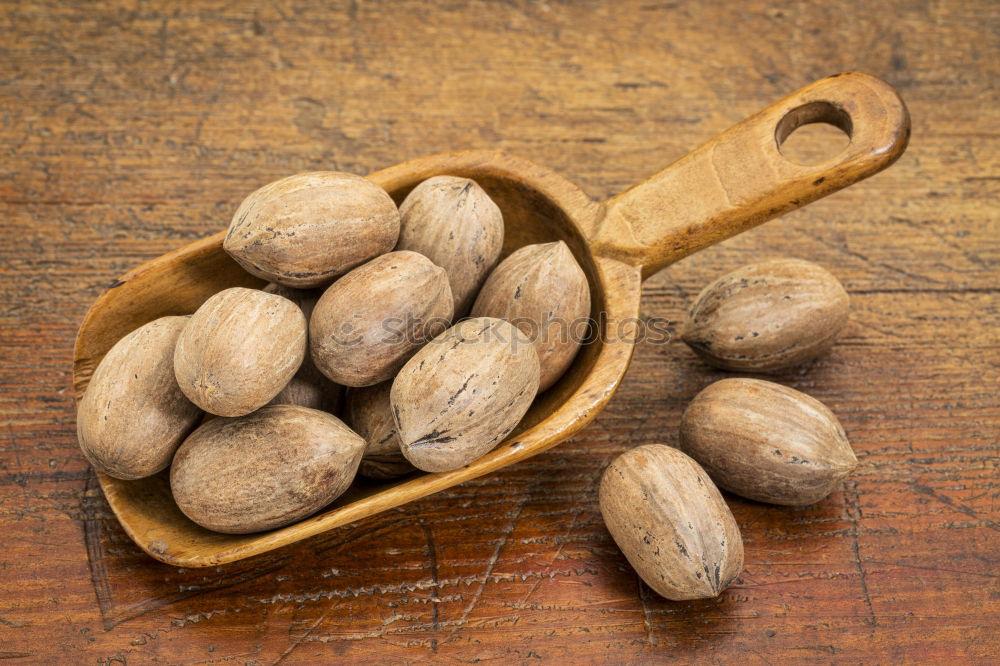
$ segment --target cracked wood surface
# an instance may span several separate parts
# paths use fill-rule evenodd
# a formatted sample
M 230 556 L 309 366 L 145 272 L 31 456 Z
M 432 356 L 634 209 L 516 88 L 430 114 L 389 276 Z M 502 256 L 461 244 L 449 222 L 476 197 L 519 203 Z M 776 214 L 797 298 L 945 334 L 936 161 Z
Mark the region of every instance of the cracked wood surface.
M 579 662 L 995 662 L 999 659 L 998 334 L 1000 126 L 1000 15 L 989 1 L 922 3 L 891 1 L 860 8 L 834 3 L 591 2 L 171 3 L 113 0 L 105 3 L 5 2 L 0 6 L 0 211 L 6 241 L 0 247 L 0 415 L 0 657 L 14 663 L 314 663 L 318 661 Z M 118 275 L 147 259 L 224 228 L 240 199 L 263 183 L 301 170 L 332 168 L 364 173 L 424 154 L 464 148 L 499 148 L 552 167 L 600 199 L 623 190 L 757 109 L 819 77 L 850 68 L 868 71 L 898 86 L 914 118 L 910 149 L 894 167 L 863 183 L 684 260 L 645 283 L 643 314 L 678 320 L 703 285 L 731 268 L 766 257 L 791 256 L 817 261 L 840 278 L 852 296 L 852 319 L 837 346 L 812 367 L 780 376 L 780 381 L 821 399 L 840 417 L 861 461 L 857 471 L 826 501 L 801 509 L 766 506 L 728 496 L 746 543 L 746 569 L 718 600 L 680 603 L 663 601 L 637 580 L 601 523 L 596 494 L 602 468 L 625 448 L 652 442 L 676 443 L 680 412 L 696 391 L 725 374 L 705 367 L 682 344 L 640 345 L 624 384 L 608 409 L 574 439 L 512 468 L 264 556 L 214 569 L 179 571 L 146 558 L 119 529 L 76 445 L 70 370 L 73 336 L 88 306 Z

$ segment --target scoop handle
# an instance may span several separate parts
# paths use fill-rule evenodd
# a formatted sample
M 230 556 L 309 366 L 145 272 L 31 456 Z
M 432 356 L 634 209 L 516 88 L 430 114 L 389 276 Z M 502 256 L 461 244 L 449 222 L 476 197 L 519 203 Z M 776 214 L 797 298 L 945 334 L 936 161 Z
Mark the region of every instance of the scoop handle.
M 811 84 L 728 129 L 652 177 L 606 201 L 604 215 L 597 224 L 591 242 L 594 253 L 641 266 L 644 278 L 688 255 L 861 180 L 891 165 L 905 150 L 910 134 L 910 119 L 905 105 L 893 87 L 868 73 L 852 72 L 830 76 Z M 837 126 L 850 137 L 849 145 L 838 154 L 816 165 L 804 166 L 783 156 L 779 145 L 799 126 L 820 122 Z

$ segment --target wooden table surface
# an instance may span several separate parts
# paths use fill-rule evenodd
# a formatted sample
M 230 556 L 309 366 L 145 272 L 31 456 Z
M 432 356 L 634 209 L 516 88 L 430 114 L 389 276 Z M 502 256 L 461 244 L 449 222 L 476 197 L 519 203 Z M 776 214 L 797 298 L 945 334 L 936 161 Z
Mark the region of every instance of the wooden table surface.
M 16 663 L 118 663 L 523 662 L 714 663 L 877 662 L 996 663 L 1000 656 L 1000 574 L 998 280 L 1000 276 L 1000 12 L 994 2 L 757 3 L 631 1 L 599 2 L 207 2 L 198 4 L 117 0 L 99 3 L 7 2 L 0 4 L 0 281 L 0 522 L 0 658 Z M 772 507 L 727 496 L 746 540 L 746 568 L 736 583 L 717 600 L 677 603 L 661 599 L 639 582 L 603 526 L 595 496 L 600 473 L 615 455 L 640 443 L 676 443 L 679 414 L 694 393 L 725 374 L 705 368 L 682 343 L 640 346 L 623 386 L 606 411 L 573 440 L 513 468 L 265 556 L 213 569 L 179 570 L 149 560 L 123 535 L 77 447 L 70 377 L 73 337 L 89 305 L 118 275 L 145 260 L 221 229 L 242 197 L 266 181 L 308 169 L 339 169 L 364 173 L 423 154 L 466 148 L 499 148 L 552 167 L 602 199 L 638 181 L 757 109 L 822 76 L 851 68 L 869 71 L 897 85 L 913 116 L 911 148 L 894 167 L 859 185 L 680 262 L 647 281 L 643 314 L 677 321 L 706 282 L 744 263 L 778 255 L 811 259 L 833 270 L 852 295 L 852 321 L 831 354 L 778 380 L 818 397 L 840 417 L 859 456 L 860 468 L 830 498 L 807 509 Z

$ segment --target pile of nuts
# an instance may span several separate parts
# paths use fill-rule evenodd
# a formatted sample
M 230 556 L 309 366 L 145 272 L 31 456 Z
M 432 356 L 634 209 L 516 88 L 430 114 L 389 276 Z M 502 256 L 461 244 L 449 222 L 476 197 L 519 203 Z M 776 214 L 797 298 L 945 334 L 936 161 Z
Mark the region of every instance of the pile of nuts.
M 476 181 L 452 176 L 431 177 L 414 188 L 398 208 L 386 192 L 365 178 L 340 172 L 311 172 L 274 181 L 248 196 L 237 209 L 222 247 L 250 274 L 271 281 L 264 289 L 229 288 L 212 295 L 190 316 L 162 317 L 131 332 L 114 345 L 96 369 L 78 408 L 78 435 L 82 451 L 97 470 L 120 479 L 140 479 L 170 467 L 170 490 L 183 513 L 204 528 L 226 533 L 249 533 L 284 526 L 318 511 L 344 492 L 358 473 L 380 480 L 420 471 L 441 472 L 459 468 L 489 452 L 517 426 L 537 395 L 557 381 L 575 357 L 581 341 L 568 336 L 547 334 L 546 325 L 589 317 L 590 297 L 586 276 L 563 241 L 522 247 L 498 264 L 505 234 L 501 211 Z
M 590 317 L 588 279 L 563 241 L 522 247 L 498 263 L 505 233 L 501 211 L 476 181 L 452 176 L 434 176 L 415 187 L 398 208 L 385 191 L 363 177 L 337 172 L 312 172 L 277 180 L 249 195 L 237 209 L 222 247 L 248 272 L 271 282 L 263 289 L 229 288 L 212 295 L 190 316 L 166 316 L 143 325 L 118 341 L 99 364 L 78 407 L 78 435 L 82 451 L 97 470 L 122 480 L 147 477 L 170 467 L 170 487 L 181 511 L 204 528 L 226 533 L 249 533 L 285 526 L 316 512 L 346 491 L 358 473 L 373 479 L 393 479 L 416 471 L 443 472 L 465 466 L 493 449 L 517 426 L 538 393 L 552 387 L 573 361 L 581 340 L 553 328 Z M 753 500 L 797 507 L 824 499 L 858 463 L 841 426 L 825 405 L 790 388 L 757 379 L 730 377 L 706 387 L 682 414 L 679 449 L 653 443 L 624 452 L 604 471 L 599 504 L 610 533 L 647 585 L 670 600 L 718 596 L 743 570 L 743 544 L 737 523 L 716 486 Z M 681 338 L 705 361 L 721 369 L 760 373 L 774 372 L 817 357 L 831 346 L 848 318 L 848 296 L 835 277 L 817 265 L 798 260 L 774 260 L 740 268 L 706 287 L 691 310 Z
M 712 384 L 698 393 L 682 414 L 678 449 L 658 444 L 639 446 L 618 456 L 604 472 L 599 493 L 601 511 L 610 533 L 638 574 L 655 591 L 670 600 L 714 598 L 736 579 L 743 567 L 743 546 L 739 528 L 718 487 L 754 501 L 799 507 L 823 500 L 857 466 L 857 459 L 838 420 L 828 408 L 810 396 L 776 383 L 750 378 L 726 378 Z M 813 359 L 829 349 L 848 319 L 848 294 L 832 274 L 810 262 L 782 258 L 742 267 L 716 280 L 702 291 L 689 313 L 681 338 L 704 360 L 719 369 L 761 373 L 776 372 Z

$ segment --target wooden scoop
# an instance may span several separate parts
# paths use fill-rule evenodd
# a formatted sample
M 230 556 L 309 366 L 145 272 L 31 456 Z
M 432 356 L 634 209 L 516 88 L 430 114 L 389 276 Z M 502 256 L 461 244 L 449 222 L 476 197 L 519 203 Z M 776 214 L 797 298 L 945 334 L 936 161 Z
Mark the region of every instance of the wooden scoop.
M 487 150 L 429 156 L 376 172 L 370 179 L 387 190 L 398 204 L 420 182 L 435 175 L 450 174 L 471 178 L 480 183 L 502 210 L 506 227 L 505 254 L 527 244 L 565 240 L 586 272 L 590 284 L 595 332 L 562 379 L 537 399 L 517 431 L 490 453 L 466 466 L 446 473 L 416 475 L 392 483 L 356 488 L 316 516 L 284 528 L 260 534 L 230 535 L 209 532 L 185 518 L 171 498 L 167 473 L 134 482 L 97 475 L 109 503 L 128 535 L 153 558 L 180 567 L 212 566 L 266 552 L 473 479 L 544 451 L 577 432 L 608 402 L 626 372 L 633 350 L 631 323 L 638 317 L 642 279 L 683 257 L 867 177 L 891 165 L 904 152 L 910 134 L 909 113 L 892 86 L 864 73 L 844 73 L 820 80 L 739 123 L 644 182 L 604 202 L 596 202 L 560 175 L 522 159 Z M 243 271 L 222 249 L 223 232 L 152 260 L 125 275 L 98 299 L 87 315 L 76 340 L 73 382 L 78 400 L 99 360 L 119 338 L 146 322 L 162 316 L 192 313 L 210 295 L 232 286 L 259 287 L 263 282 Z M 798 126 L 818 122 L 836 125 L 850 137 L 850 144 L 835 156 L 812 166 L 797 165 L 782 155 L 780 145 Z

